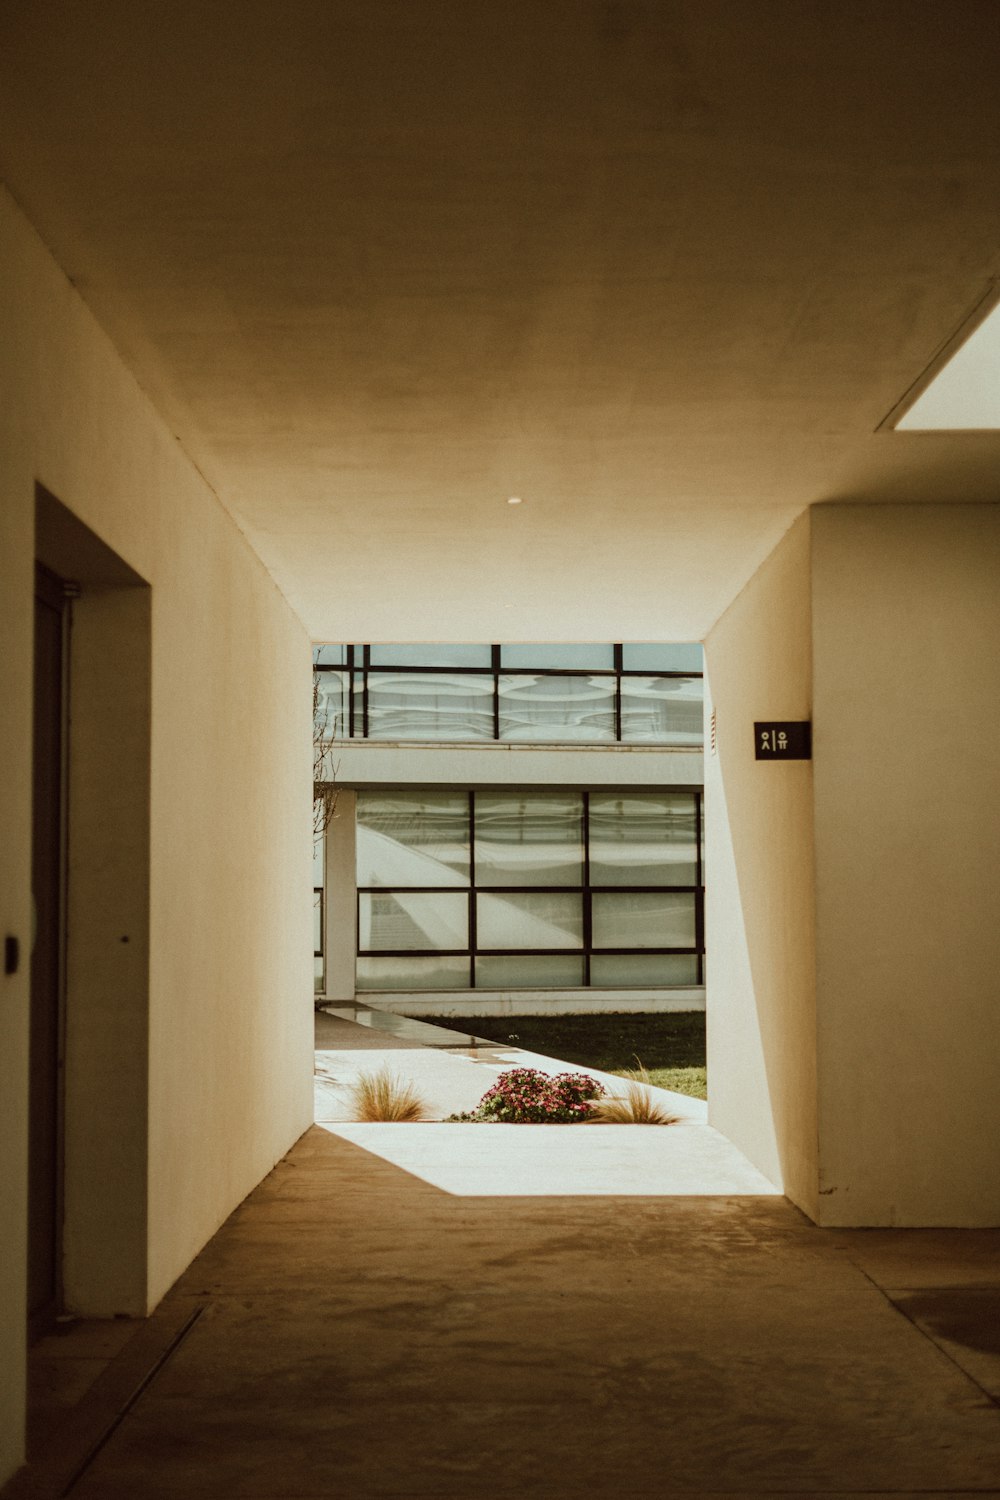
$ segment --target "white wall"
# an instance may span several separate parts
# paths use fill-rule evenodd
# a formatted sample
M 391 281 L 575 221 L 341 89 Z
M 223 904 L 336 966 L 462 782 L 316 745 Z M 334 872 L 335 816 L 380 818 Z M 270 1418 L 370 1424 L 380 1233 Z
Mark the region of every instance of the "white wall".
M 422 1016 L 455 1017 L 481 1017 L 538 1015 L 621 1014 L 663 1014 L 705 1011 L 705 990 L 701 987 L 657 991 L 618 989 L 529 990 L 523 989 L 505 991 L 465 990 L 401 993 L 360 992 L 352 1009 L 397 1013 L 418 1018 Z M 345 1002 L 332 1000 L 330 1004 L 339 1009 Z
M 358 741 L 338 743 L 330 753 L 338 783 L 353 788 L 412 785 L 541 787 L 546 786 L 614 787 L 649 786 L 701 786 L 704 760 L 700 748 L 609 745 L 543 747 L 513 744 L 444 745 L 427 747 Z
M 716 712 L 717 754 L 705 744 L 707 1011 L 709 1118 L 773 1181 L 811 1215 L 816 1211 L 816 1143 L 812 798 L 812 767 L 808 761 L 774 763 L 754 760 L 754 720 L 808 720 L 811 710 L 809 516 L 798 520 L 711 631 L 706 641 L 706 719 Z
M 1000 506 L 829 506 L 812 511 L 813 623 L 815 666 L 815 817 L 817 870 L 819 1119 L 822 1145 L 822 1222 L 830 1224 L 1000 1224 L 1000 1177 L 995 1156 L 1000 1133 L 1000 922 L 996 913 L 1000 881 Z
M 147 1305 L 152 1307 L 213 1231 L 310 1122 L 310 973 L 310 671 L 308 639 L 267 573 L 145 398 L 11 199 L 0 194 L 0 617 L 0 755 L 5 772 L 0 781 L 0 928 L 29 944 L 31 655 L 35 483 L 39 480 L 150 586 L 148 1112 Z M 0 1333 L 0 1482 L 20 1461 L 23 1425 L 24 1269 L 28 976 L 26 959 L 17 977 L 0 980 Z M 135 1068 L 134 1047 L 121 1065 Z

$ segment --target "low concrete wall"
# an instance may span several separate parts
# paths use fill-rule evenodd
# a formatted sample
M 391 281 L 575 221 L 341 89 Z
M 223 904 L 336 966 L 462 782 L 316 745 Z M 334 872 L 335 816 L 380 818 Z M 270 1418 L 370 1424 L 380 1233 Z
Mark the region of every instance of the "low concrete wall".
M 548 746 L 504 744 L 452 745 L 404 745 L 385 742 L 338 742 L 329 755 L 337 784 L 362 789 L 409 785 L 470 787 L 511 786 L 523 789 L 553 786 L 576 787 L 700 787 L 703 779 L 702 749 L 639 745 Z
M 498 992 L 460 991 L 402 993 L 361 993 L 354 998 L 357 1005 L 406 1015 L 473 1016 L 533 1015 L 615 1013 L 662 1013 L 705 1010 L 705 989 L 700 987 L 667 991 L 631 990 L 590 990 L 586 991 L 516 990 Z M 317 1005 L 327 1003 L 343 1006 L 344 1000 L 316 998 Z

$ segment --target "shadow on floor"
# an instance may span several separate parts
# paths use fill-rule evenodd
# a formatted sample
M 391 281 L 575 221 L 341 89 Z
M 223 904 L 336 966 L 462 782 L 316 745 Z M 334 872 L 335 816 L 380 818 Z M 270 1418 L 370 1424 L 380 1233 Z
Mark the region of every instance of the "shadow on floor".
M 171 1497 L 282 1500 L 419 1496 L 453 1500 L 563 1500 L 607 1491 L 629 1496 L 998 1493 L 1000 1410 L 986 1391 L 1000 1387 L 1000 1358 L 976 1351 L 990 1367 L 964 1370 L 956 1354 L 899 1309 L 933 1287 L 937 1312 L 946 1298 L 999 1290 L 1000 1233 L 983 1231 L 821 1231 L 780 1198 L 467 1198 L 443 1193 L 344 1139 L 314 1127 L 222 1227 L 155 1315 L 185 1331 L 70 1490 L 74 1500 L 161 1500 Z

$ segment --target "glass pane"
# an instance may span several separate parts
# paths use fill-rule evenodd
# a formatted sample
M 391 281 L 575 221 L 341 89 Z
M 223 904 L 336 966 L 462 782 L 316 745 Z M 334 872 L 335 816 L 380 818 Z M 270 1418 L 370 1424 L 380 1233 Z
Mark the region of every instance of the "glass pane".
M 314 722 L 314 734 L 321 739 L 342 739 L 348 737 L 349 731 L 348 696 L 350 673 L 333 670 L 325 670 L 314 673 L 314 680 L 319 693 Z
M 501 645 L 501 665 L 505 668 L 600 670 L 614 670 L 614 649 L 612 644 L 536 644 Z
M 486 886 L 515 886 L 580 885 L 583 879 L 582 796 L 576 793 L 559 794 L 479 793 L 475 794 L 476 884 Z
M 655 672 L 675 671 L 699 673 L 703 671 L 703 649 L 700 644 L 658 643 L 624 643 L 623 648 L 623 670 Z
M 615 741 L 615 677 L 528 676 L 500 677 L 500 740 L 516 742 Z
M 695 898 L 693 893 L 643 891 L 635 893 L 594 893 L 592 897 L 592 941 L 595 948 L 693 947 L 695 942 Z
M 313 664 L 319 666 L 342 666 L 346 664 L 346 655 L 347 647 L 342 644 L 325 644 L 313 646 Z
M 361 892 L 359 898 L 359 950 L 432 950 L 468 948 L 468 900 L 464 892 L 400 892 Z
M 470 966 L 468 957 L 409 957 L 362 957 L 357 959 L 356 980 L 356 991 L 406 992 L 445 989 L 468 989 L 470 985 Z
M 591 986 L 600 988 L 660 986 L 691 986 L 697 984 L 697 956 L 684 954 L 672 955 L 634 954 L 593 956 L 591 960 Z
M 313 916 L 314 956 L 321 956 L 323 948 L 323 890 L 314 890 Z
M 390 793 L 359 792 L 357 803 L 357 886 L 414 887 L 468 885 L 470 856 L 468 795 L 464 793 L 409 791 L 403 790 Z
M 697 874 L 695 835 L 695 799 L 692 793 L 592 793 L 589 800 L 590 832 L 590 875 L 592 885 L 695 885 Z
M 314 957 L 314 993 L 322 995 L 325 991 L 325 976 L 324 961 L 322 957 Z
M 370 648 L 370 666 L 407 666 L 433 668 L 455 666 L 492 668 L 492 645 L 474 645 L 443 643 L 412 644 L 372 644 Z
M 491 675 L 403 674 L 369 673 L 369 738 L 383 740 L 433 741 L 438 740 L 463 741 L 493 739 L 493 679 Z M 355 732 L 360 733 L 360 713 Z
M 484 956 L 476 958 L 476 987 L 482 989 L 581 987 L 583 983 L 583 957 L 574 954 L 558 955 L 506 955 Z
M 635 677 L 622 679 L 622 740 L 626 742 L 651 742 L 700 746 L 703 742 L 702 678 Z
M 477 896 L 477 946 L 481 949 L 571 949 L 582 947 L 582 898 L 579 893 L 542 891 L 535 892 L 492 894 L 482 893 Z
M 314 888 L 321 887 L 324 883 L 324 859 L 325 855 L 323 834 L 314 837 L 313 845 L 312 880 Z

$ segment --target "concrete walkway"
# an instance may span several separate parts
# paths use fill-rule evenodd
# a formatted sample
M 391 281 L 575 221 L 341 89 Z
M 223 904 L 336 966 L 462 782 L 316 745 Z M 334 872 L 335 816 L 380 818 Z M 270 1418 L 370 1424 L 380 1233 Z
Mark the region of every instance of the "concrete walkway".
M 1000 1496 L 1000 1231 L 819 1231 L 776 1196 L 470 1195 L 441 1188 L 350 1138 L 352 1128 L 313 1128 L 223 1226 L 148 1323 L 82 1325 L 66 1332 L 64 1363 L 92 1361 L 108 1356 L 98 1380 L 36 1431 L 35 1464 L 9 1492 L 20 1500 L 377 1500 L 576 1500 L 580 1497 Z M 501 1127 L 468 1127 L 477 1143 Z M 422 1126 L 437 1136 L 463 1127 Z M 563 1141 L 578 1133 L 541 1128 Z
M 625 1087 L 617 1076 L 401 1017 L 366 1011 L 363 1020 L 317 1014 L 316 1121 L 325 1128 L 449 1193 L 507 1196 L 717 1194 L 776 1195 L 779 1191 L 730 1142 L 708 1125 L 705 1101 L 655 1087 L 651 1092 L 678 1123 L 670 1127 L 591 1125 L 580 1127 L 356 1123 L 350 1102 L 349 1085 L 362 1071 L 375 1072 L 385 1066 L 402 1081 L 413 1085 L 428 1107 L 429 1121 L 444 1121 L 449 1114 L 472 1110 L 500 1073 L 515 1067 L 532 1067 L 550 1075 L 565 1071 L 586 1071 L 613 1093 Z
M 436 1497 L 440 1500 L 576 1500 L 580 1496 L 1000 1495 L 999 1233 L 934 1231 L 845 1233 L 817 1231 L 781 1198 L 464 1198 L 445 1193 L 330 1132 L 315 1127 L 223 1227 L 144 1330 L 146 1363 L 157 1369 L 150 1337 L 159 1327 L 163 1362 L 70 1491 L 74 1500 L 250 1500 L 373 1500 L 384 1497 Z M 135 1391 L 140 1360 L 135 1355 L 118 1388 Z M 50 1476 L 64 1446 L 56 1436 L 48 1446 Z

